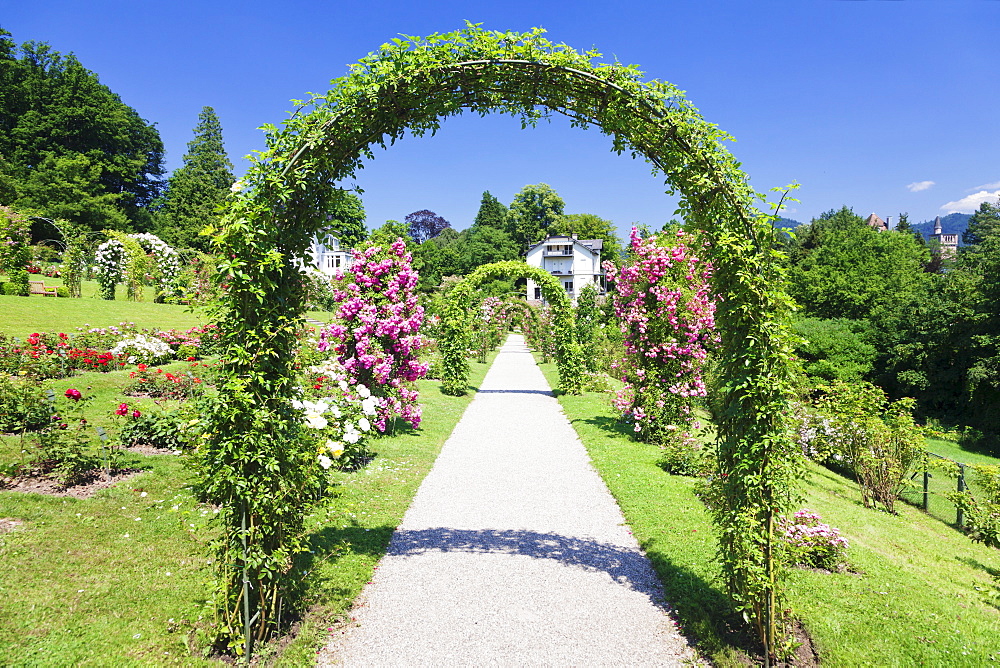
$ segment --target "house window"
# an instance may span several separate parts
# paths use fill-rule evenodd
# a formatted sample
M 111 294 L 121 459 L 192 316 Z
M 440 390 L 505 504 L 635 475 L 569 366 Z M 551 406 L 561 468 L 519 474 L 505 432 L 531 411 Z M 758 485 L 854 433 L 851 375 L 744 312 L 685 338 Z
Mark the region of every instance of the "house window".
M 536 300 L 540 300 L 542 299 L 541 288 L 539 287 L 535 287 L 534 290 L 534 299 Z
M 341 258 L 340 256 L 336 256 L 335 261 L 335 268 L 340 268 L 341 266 Z
M 568 293 L 572 294 L 573 292 L 574 285 L 573 281 L 565 281 L 564 284 L 565 289 Z
M 333 266 L 334 261 L 334 257 L 327 254 L 326 259 L 326 267 L 328 268 L 332 268 Z

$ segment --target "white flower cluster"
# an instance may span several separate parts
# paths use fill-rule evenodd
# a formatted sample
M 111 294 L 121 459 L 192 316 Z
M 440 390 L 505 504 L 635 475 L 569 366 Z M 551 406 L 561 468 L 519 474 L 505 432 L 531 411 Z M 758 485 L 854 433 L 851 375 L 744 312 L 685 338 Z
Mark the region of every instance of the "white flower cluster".
M 128 363 L 133 364 L 143 363 L 148 364 L 155 364 L 165 361 L 171 357 L 173 352 L 169 345 L 161 340 L 148 337 L 141 334 L 122 339 L 109 351 L 118 358 L 125 358 Z
M 98 246 L 95 256 L 95 263 L 99 282 L 103 286 L 108 284 L 113 285 L 120 282 L 125 269 L 126 261 L 126 254 L 124 245 L 116 239 L 110 239 Z
M 144 251 L 153 256 L 156 260 L 160 275 L 160 291 L 166 294 L 171 294 L 176 291 L 176 283 L 180 270 L 180 261 L 177 251 L 153 234 L 145 233 L 137 233 L 129 236 L 137 241 Z
M 337 384 L 341 392 L 338 396 L 325 397 L 314 401 L 308 400 L 292 400 L 292 407 L 303 412 L 303 420 L 309 428 L 322 431 L 327 437 L 317 458 L 322 468 L 330 468 L 334 460 L 343 456 L 345 451 L 359 445 L 365 433 L 372 429 L 372 425 L 367 416 L 376 415 L 377 399 L 373 397 L 367 387 L 361 383 L 352 389 L 346 381 L 342 380 Z

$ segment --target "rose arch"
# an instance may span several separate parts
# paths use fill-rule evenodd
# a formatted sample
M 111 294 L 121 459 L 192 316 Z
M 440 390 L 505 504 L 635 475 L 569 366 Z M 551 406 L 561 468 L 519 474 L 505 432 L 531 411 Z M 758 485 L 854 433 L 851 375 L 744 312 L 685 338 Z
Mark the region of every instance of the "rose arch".
M 560 389 L 566 392 L 579 394 L 582 390 L 584 373 L 582 353 L 576 338 L 572 303 L 560 281 L 541 268 L 515 261 L 507 261 L 481 266 L 456 286 L 451 293 L 443 314 L 442 328 L 443 334 L 439 342 L 444 364 L 442 391 L 448 394 L 461 395 L 467 392 L 470 313 L 473 292 L 477 287 L 492 280 L 530 278 L 540 285 L 544 298 L 552 306 L 556 344 L 556 356 Z
M 782 640 L 779 556 L 775 548 L 777 517 L 789 507 L 796 459 L 782 420 L 790 389 L 788 311 L 772 219 L 754 209 L 757 197 L 735 160 L 720 144 L 728 135 L 704 120 L 676 87 L 658 80 L 645 81 L 634 67 L 596 61 L 599 55 L 548 42 L 538 30 L 522 34 L 489 32 L 471 24 L 456 33 L 395 40 L 360 61 L 325 94 L 312 97 L 281 127 L 267 126 L 267 147 L 254 158 L 214 238 L 225 261 L 220 267 L 227 291 L 215 314 L 225 348 L 218 400 L 207 416 L 209 427 L 203 450 L 202 497 L 221 506 L 224 532 L 219 544 L 220 611 L 223 631 L 251 648 L 251 642 L 279 628 L 286 590 L 294 580 L 291 557 L 301 546 L 303 508 L 314 491 L 315 453 L 301 452 L 297 437 L 302 422 L 293 408 L 296 334 L 306 305 L 301 259 L 335 201 L 345 193 L 334 185 L 351 177 L 373 150 L 405 137 L 436 132 L 444 119 L 465 112 L 514 114 L 527 126 L 555 112 L 567 116 L 573 126 L 595 126 L 610 138 L 612 151 L 646 159 L 665 180 L 667 193 L 678 194 L 687 229 L 702 235 L 710 249 L 716 291 L 723 297 L 716 315 L 722 339 L 719 366 L 724 379 L 722 415 L 717 426 L 719 470 L 713 496 L 724 580 L 738 610 L 752 622 L 771 653 Z

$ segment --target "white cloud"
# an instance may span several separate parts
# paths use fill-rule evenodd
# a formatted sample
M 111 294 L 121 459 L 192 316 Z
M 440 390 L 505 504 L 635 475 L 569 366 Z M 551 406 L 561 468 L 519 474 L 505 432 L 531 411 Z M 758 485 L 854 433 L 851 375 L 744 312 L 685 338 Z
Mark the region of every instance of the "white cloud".
M 965 191 L 967 192 L 979 191 L 986 190 L 995 190 L 1000 189 L 1000 181 L 989 183 L 970 188 Z
M 934 181 L 927 180 L 925 181 L 915 182 L 907 185 L 906 188 L 911 192 L 918 192 L 926 190 L 930 188 L 935 185 Z
M 989 190 L 981 190 L 956 201 L 946 203 L 939 208 L 948 213 L 974 213 L 984 201 L 994 203 L 1000 198 L 1000 189 L 991 191 Z

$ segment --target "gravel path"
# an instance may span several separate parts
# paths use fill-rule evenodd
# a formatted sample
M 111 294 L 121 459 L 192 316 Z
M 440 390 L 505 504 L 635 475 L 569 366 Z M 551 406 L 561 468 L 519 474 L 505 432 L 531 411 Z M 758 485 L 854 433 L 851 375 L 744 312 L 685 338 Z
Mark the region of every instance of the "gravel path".
M 482 386 L 448 440 L 393 537 L 389 550 L 351 614 L 357 622 L 334 638 L 318 657 L 319 666 L 542 665 L 677 665 L 694 655 L 671 621 L 655 573 L 626 526 L 620 513 L 519 335 L 512 335 L 497 357 Z

